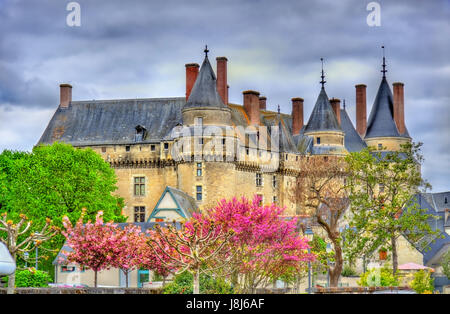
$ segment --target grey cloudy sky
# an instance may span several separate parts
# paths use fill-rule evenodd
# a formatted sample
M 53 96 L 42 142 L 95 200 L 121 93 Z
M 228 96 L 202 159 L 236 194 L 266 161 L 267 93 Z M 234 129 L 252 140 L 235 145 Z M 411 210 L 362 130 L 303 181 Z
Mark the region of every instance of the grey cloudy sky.
M 320 58 L 324 57 L 328 96 L 345 99 L 349 114 L 355 123 L 355 84 L 367 84 L 368 115 L 381 79 L 381 45 L 386 45 L 389 84 L 398 81 L 405 83 L 405 114 L 406 124 L 414 140 L 424 142 L 423 152 L 425 159 L 423 174 L 431 183 L 435 192 L 449 190 L 450 164 L 450 0 L 431 0 L 377 1 L 381 8 L 381 27 L 369 27 L 366 21 L 368 0 L 321 0 L 317 1 L 283 0 L 167 0 L 163 1 L 145 0 L 77 0 L 81 7 L 81 27 L 68 27 L 66 21 L 68 0 L 0 0 L 0 149 L 30 150 L 37 142 L 59 103 L 59 84 L 65 82 L 73 84 L 73 100 L 125 98 L 185 96 L 185 63 L 202 62 L 204 45 L 209 44 L 211 60 L 217 56 L 227 56 L 229 61 L 230 102 L 242 103 L 242 90 L 254 89 L 267 96 L 269 109 L 275 110 L 279 103 L 282 112 L 291 113 L 291 97 L 304 97 L 306 122 L 320 90 Z

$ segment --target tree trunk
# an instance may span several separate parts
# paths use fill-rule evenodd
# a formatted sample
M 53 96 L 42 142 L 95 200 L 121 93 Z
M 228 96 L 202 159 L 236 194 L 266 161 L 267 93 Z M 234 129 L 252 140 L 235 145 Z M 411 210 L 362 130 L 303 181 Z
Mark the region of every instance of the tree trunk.
M 393 269 L 393 273 L 394 275 L 397 273 L 398 265 L 397 245 L 396 239 L 395 237 L 391 237 L 392 255 Z
M 14 294 L 15 292 L 15 271 L 13 274 L 9 275 L 8 279 L 8 283 L 7 294 Z
M 166 280 L 167 276 L 163 276 L 163 281 L 162 286 L 164 287 L 166 283 Z
M 200 269 L 196 269 L 193 277 L 193 294 L 200 294 L 200 288 L 199 290 L 200 280 Z
M 128 287 L 128 276 L 129 272 L 127 269 L 125 272 L 126 286 L 127 289 Z
M 8 276 L 8 281 L 7 294 L 14 294 L 15 292 L 15 279 L 16 273 L 14 270 L 14 273 Z M 12 256 L 14 263 L 16 260 L 16 254 L 11 254 L 11 258 Z
M 96 269 L 94 272 L 94 287 L 97 288 L 97 273 L 98 273 Z
M 330 283 L 330 287 L 337 287 L 338 285 L 339 279 L 343 268 L 343 264 L 342 249 L 338 243 L 337 244 L 337 239 L 332 239 L 333 244 L 335 253 L 335 263 L 334 267 L 330 267 L 329 269 Z

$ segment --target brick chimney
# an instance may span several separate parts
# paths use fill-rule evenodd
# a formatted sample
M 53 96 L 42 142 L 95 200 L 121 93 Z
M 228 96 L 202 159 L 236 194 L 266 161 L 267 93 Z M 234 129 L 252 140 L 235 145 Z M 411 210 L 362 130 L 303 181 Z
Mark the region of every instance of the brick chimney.
M 188 100 L 189 96 L 197 78 L 199 71 L 199 65 L 196 63 L 190 63 L 185 65 L 186 69 L 186 100 Z
M 260 110 L 266 110 L 266 101 L 268 99 L 264 96 L 260 97 L 259 98 L 259 102 Z
M 366 99 L 366 85 L 362 84 L 360 84 L 355 86 L 356 90 L 356 129 L 360 136 L 363 137 L 365 136 L 367 126 Z
M 293 135 L 298 135 L 303 127 L 303 107 L 304 99 L 299 97 L 297 97 L 291 99 L 292 103 L 292 129 Z
M 260 110 L 259 97 L 260 93 L 256 91 L 250 90 L 248 90 L 243 92 L 243 96 L 244 108 L 249 118 L 249 121 L 250 125 L 259 125 L 260 123 Z
M 72 86 L 69 84 L 60 84 L 60 108 L 68 108 L 70 103 L 72 100 Z
M 217 66 L 217 90 L 222 99 L 224 103 L 224 104 L 228 104 L 228 95 L 227 74 L 227 61 L 228 61 L 226 57 L 218 57 L 216 58 Z
M 330 103 L 332 107 L 338 121 L 339 125 L 341 124 L 340 107 L 340 99 L 335 98 L 331 98 L 333 99 L 330 99 Z
M 394 83 L 393 84 L 393 110 L 394 120 L 396 124 L 398 130 L 400 134 L 404 133 L 406 129 L 405 127 L 404 112 L 404 84 L 400 82 L 396 82 Z

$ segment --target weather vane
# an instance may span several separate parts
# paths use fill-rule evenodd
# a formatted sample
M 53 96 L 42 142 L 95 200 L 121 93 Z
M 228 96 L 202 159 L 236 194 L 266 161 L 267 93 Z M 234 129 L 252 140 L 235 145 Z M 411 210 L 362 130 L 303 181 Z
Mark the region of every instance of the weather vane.
M 206 59 L 208 57 L 208 53 L 209 51 L 207 45 L 205 45 L 205 50 L 204 51 Z
M 387 77 L 386 76 L 386 72 L 387 72 L 386 68 L 385 59 L 385 52 L 384 48 L 386 47 L 382 46 L 383 52 L 383 66 L 382 64 L 383 70 L 381 71 L 383 74 L 383 78 Z
M 324 84 L 327 82 L 323 79 L 325 78 L 323 68 L 323 58 L 321 58 L 322 68 L 322 73 L 321 77 L 322 79 L 320 83 L 322 84 L 322 88 L 324 88 Z

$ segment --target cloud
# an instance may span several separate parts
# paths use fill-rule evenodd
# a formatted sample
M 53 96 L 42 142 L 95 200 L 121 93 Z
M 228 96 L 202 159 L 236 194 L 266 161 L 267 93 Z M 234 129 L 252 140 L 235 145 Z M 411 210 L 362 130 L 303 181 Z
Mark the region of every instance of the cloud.
M 204 45 L 209 44 L 211 60 L 218 56 L 228 56 L 229 62 L 230 101 L 242 103 L 242 90 L 255 89 L 268 97 L 268 109 L 276 110 L 278 103 L 283 112 L 291 112 L 291 97 L 304 97 L 306 122 L 320 90 L 320 57 L 325 58 L 326 88 L 329 97 L 345 98 L 349 114 L 354 122 L 355 84 L 367 84 L 368 113 L 371 108 L 381 77 L 381 44 L 386 46 L 389 82 L 401 81 L 405 83 L 405 110 L 407 127 L 415 140 L 423 141 L 426 161 L 423 173 L 439 191 L 449 189 L 446 170 L 436 171 L 436 164 L 442 169 L 447 169 L 450 155 L 448 135 L 450 84 L 450 43 L 445 36 L 450 33 L 450 6 L 449 1 L 381 0 L 381 27 L 369 27 L 366 23 L 368 0 L 275 1 L 271 0 L 170 0 L 164 1 L 132 0 L 125 2 L 117 0 L 78 0 L 81 6 L 81 27 L 67 27 L 66 22 L 68 0 L 0 0 L 0 131 L 0 149 L 16 147 L 29 150 L 38 140 L 58 102 L 59 84 L 65 82 L 72 83 L 74 100 L 180 96 L 184 96 L 184 63 L 202 62 Z

